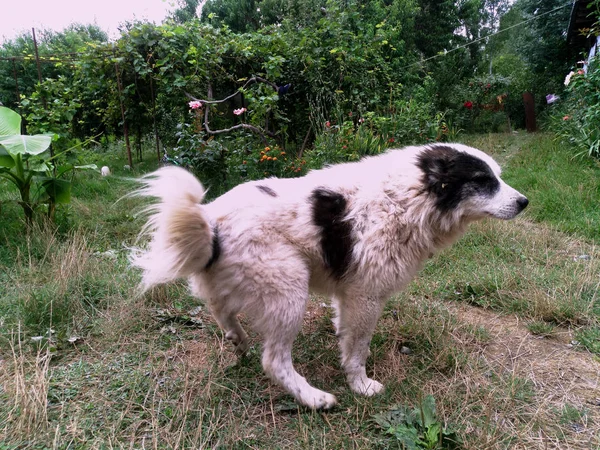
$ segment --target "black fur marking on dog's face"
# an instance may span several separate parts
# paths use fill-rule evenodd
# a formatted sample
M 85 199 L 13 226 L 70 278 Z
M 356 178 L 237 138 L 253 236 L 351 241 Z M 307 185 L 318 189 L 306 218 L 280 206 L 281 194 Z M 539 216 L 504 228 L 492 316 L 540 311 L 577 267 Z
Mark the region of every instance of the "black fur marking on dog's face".
M 491 198 L 500 190 L 500 184 L 496 176 L 486 162 L 475 156 L 457 150 L 449 146 L 441 145 L 433 145 L 419 153 L 417 164 L 424 174 L 423 180 L 426 191 L 434 196 L 437 208 L 444 212 L 448 211 L 454 208 L 462 201 L 474 195 Z
M 256 187 L 265 194 L 270 196 L 273 197 L 278 197 L 278 194 L 271 188 L 267 186 L 261 185 L 257 185 Z
M 314 224 L 320 228 L 321 232 L 321 237 L 320 242 L 325 264 L 331 270 L 332 274 L 335 278 L 340 279 L 346 274 L 350 266 L 353 243 L 351 223 L 345 219 L 347 202 L 343 195 L 324 188 L 317 188 L 312 193 L 310 200 L 312 204 L 312 219 Z
M 212 253 L 211 257 L 206 265 L 203 269 L 207 270 L 219 259 L 221 252 L 221 246 L 218 228 L 215 226 L 213 233 L 212 248 Z

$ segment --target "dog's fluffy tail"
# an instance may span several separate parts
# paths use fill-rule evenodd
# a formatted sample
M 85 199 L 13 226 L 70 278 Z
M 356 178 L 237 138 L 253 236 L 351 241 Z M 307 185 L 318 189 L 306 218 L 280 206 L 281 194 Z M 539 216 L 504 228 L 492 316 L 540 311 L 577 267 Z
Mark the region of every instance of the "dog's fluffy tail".
M 208 219 L 200 204 L 205 196 L 205 191 L 201 183 L 191 174 L 182 168 L 174 167 L 165 167 L 141 178 L 143 186 L 131 195 L 136 196 L 153 197 L 159 200 L 145 210 L 149 216 L 141 234 L 149 234 L 151 239 L 147 249 L 134 252 L 131 259 L 133 265 L 143 270 L 141 289 L 145 291 L 157 284 L 164 283 L 180 278 L 186 277 L 204 268 L 212 257 L 213 232 Z

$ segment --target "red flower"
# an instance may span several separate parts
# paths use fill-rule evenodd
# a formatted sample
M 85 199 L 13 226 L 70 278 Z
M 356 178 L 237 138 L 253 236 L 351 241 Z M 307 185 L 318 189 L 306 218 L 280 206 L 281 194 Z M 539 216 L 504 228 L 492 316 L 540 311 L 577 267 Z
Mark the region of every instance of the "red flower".
M 388 139 L 389 144 L 390 143 L 394 143 L 395 141 L 396 140 L 392 137 Z
M 330 128 L 331 124 L 330 125 L 330 121 L 328 121 L 325 123 L 325 127 L 328 128 Z
M 567 115 L 565 115 L 562 120 L 565 121 L 569 120 L 571 118 Z
M 464 103 L 464 107 L 468 109 L 472 109 L 473 107 L 473 103 L 471 101 L 467 101 Z

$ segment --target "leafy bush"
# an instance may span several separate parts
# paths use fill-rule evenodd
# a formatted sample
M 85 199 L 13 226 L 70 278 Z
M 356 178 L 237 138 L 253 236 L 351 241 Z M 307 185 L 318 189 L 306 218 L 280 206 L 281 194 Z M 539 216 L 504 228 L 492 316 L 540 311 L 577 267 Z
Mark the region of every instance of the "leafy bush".
M 578 155 L 588 155 L 593 157 L 600 158 L 600 112 L 600 60 L 597 56 L 589 62 L 587 73 L 582 69 L 578 69 L 568 74 L 565 80 L 567 87 L 567 97 L 564 104 L 556 112 L 553 118 L 555 129 L 563 141 L 575 147 Z
M 499 131 L 507 127 L 508 116 L 505 109 L 511 83 L 509 78 L 499 76 L 474 77 L 457 87 L 452 99 L 454 106 L 449 115 L 458 126 L 470 132 L 480 132 Z

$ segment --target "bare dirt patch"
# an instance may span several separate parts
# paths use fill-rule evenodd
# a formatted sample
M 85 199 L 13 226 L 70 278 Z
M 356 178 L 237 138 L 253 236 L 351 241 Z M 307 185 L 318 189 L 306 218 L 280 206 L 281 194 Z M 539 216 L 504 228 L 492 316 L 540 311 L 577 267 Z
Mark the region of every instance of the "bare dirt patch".
M 494 372 L 530 381 L 534 389 L 531 420 L 532 428 L 539 428 L 538 439 L 530 435 L 531 448 L 545 448 L 578 449 L 598 448 L 600 436 L 600 363 L 597 357 L 572 345 L 573 337 L 569 329 L 559 329 L 554 338 L 542 338 L 527 332 L 525 321 L 515 316 L 502 315 L 486 310 L 465 305 L 454 305 L 451 310 L 460 320 L 488 330 L 492 337 L 487 345 L 480 347 L 479 355 Z M 540 424 L 551 424 L 549 428 Z

